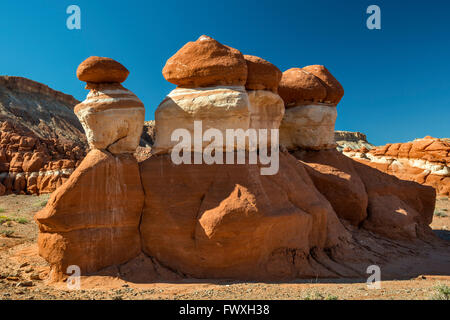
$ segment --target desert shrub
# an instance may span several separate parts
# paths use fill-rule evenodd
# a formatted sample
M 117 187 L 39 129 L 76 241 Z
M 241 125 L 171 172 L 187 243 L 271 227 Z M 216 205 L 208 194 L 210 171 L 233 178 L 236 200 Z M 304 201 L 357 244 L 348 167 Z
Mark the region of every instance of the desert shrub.
M 435 216 L 442 217 L 446 217 L 449 216 L 445 213 L 441 211 L 435 211 L 434 214 Z
M 444 284 L 441 284 L 434 287 L 434 293 L 432 297 L 433 300 L 450 300 L 450 287 Z
M 5 216 L 0 216 L 0 224 L 2 224 L 6 222 L 11 221 L 11 219 L 9 217 Z

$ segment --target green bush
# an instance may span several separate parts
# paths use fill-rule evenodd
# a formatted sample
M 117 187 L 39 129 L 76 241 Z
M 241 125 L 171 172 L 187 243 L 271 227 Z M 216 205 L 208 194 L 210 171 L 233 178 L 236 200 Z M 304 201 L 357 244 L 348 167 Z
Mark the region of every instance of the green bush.
M 432 297 L 432 299 L 437 300 L 450 300 L 450 287 L 446 285 L 442 284 L 441 284 L 434 287 L 435 292 Z

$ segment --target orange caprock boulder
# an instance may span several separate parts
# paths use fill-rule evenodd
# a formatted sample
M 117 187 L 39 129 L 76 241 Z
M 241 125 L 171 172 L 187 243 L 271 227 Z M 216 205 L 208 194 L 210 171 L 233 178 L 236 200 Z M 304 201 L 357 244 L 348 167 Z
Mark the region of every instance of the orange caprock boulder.
M 187 43 L 173 56 L 167 61 L 162 73 L 166 80 L 181 87 L 194 88 L 222 85 L 233 86 L 244 86 L 247 78 L 247 65 L 242 54 L 237 50 L 222 44 L 208 36 L 202 35 L 196 41 Z
M 279 93 L 285 103 L 286 111 L 280 127 L 280 143 L 290 150 L 303 149 L 317 150 L 326 149 L 332 149 L 336 147 L 335 140 L 335 123 L 337 116 L 336 106 L 341 99 L 344 93 L 342 86 L 338 82 L 325 67 L 316 65 L 302 68 L 293 68 L 289 69 L 283 73 L 279 87 Z

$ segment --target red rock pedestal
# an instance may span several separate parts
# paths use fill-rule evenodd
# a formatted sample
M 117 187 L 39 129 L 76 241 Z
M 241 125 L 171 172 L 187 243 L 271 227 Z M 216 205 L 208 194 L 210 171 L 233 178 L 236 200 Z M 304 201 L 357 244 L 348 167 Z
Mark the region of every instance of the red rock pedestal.
M 41 255 L 51 264 L 55 277 L 62 272 L 64 273 L 69 265 L 76 265 L 80 267 L 82 274 L 92 272 L 111 265 L 123 263 L 137 256 L 141 250 L 138 226 L 144 201 L 144 195 L 141 184 L 137 162 L 133 156 L 129 154 L 115 156 L 106 151 L 92 150 L 86 157 L 64 185 L 55 191 L 51 197 L 46 207 L 36 214 L 35 218 L 38 223 L 40 231 L 38 242 Z

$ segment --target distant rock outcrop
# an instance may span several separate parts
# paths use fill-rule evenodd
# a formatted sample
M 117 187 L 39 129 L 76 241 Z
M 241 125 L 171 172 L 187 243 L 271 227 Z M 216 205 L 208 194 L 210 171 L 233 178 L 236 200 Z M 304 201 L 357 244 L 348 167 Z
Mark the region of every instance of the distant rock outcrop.
M 366 148 L 370 150 L 375 147 L 375 146 L 367 141 L 366 135 L 360 132 L 340 131 L 335 131 L 335 143 L 336 141 L 338 151 L 342 151 L 345 149 L 349 150 L 350 149 L 357 149 Z
M 401 179 L 413 181 L 425 185 L 434 187 L 438 195 L 450 196 L 450 141 L 447 139 L 441 139 L 429 137 L 421 139 L 417 139 L 411 142 L 390 144 L 372 149 L 362 148 L 357 150 L 343 149 L 344 154 L 360 162 L 385 172 L 396 176 Z
M 73 111 L 73 107 L 78 101 L 71 96 L 55 91 L 44 85 L 28 79 L 19 77 L 0 76 L 0 195 L 10 192 L 32 194 L 52 192 L 66 180 L 85 154 L 87 144 L 85 136 L 81 125 Z

